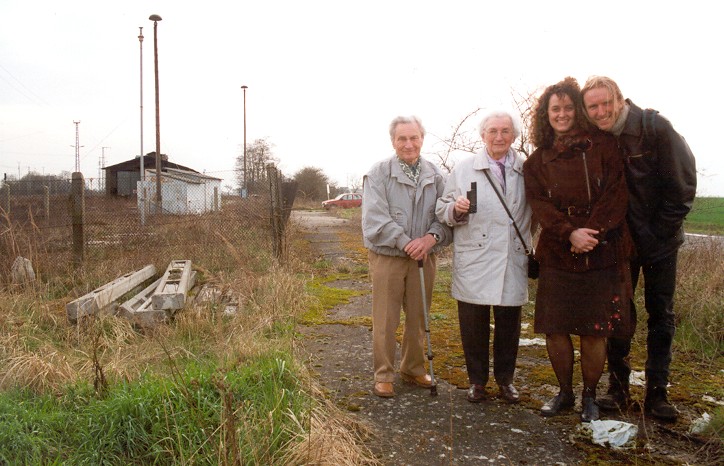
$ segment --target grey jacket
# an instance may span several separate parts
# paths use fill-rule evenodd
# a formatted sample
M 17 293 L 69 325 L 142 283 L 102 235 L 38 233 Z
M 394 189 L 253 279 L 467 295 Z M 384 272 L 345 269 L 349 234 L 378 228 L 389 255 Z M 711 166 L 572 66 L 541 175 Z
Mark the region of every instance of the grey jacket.
M 483 171 L 490 171 L 488 157 L 482 151 L 457 163 L 448 178 L 443 196 L 438 200 L 436 212 L 439 220 L 453 227 L 454 234 L 453 257 L 453 278 L 451 294 L 456 300 L 468 303 L 486 305 L 520 306 L 528 302 L 527 258 L 525 251 L 505 210 Z M 506 190 L 504 198 L 523 236 L 527 246 L 531 248 L 531 209 L 526 200 L 523 175 L 523 158 L 511 147 L 514 158 L 513 166 L 506 169 Z M 477 213 L 467 215 L 458 222 L 453 215 L 454 202 L 458 196 L 464 196 L 471 186 L 471 182 L 477 182 Z M 495 187 L 502 195 L 502 187 L 495 176 L 490 174 Z
M 403 171 L 399 164 L 397 154 L 375 164 L 363 178 L 362 226 L 364 246 L 375 253 L 390 256 L 407 257 L 404 248 L 410 241 L 430 233 L 434 233 L 440 236 L 440 241 L 433 249 L 433 253 L 451 242 L 452 234 L 449 227 L 439 222 L 435 215 L 435 207 L 437 199 L 442 193 L 444 188 L 444 176 L 438 167 L 426 160 L 420 158 L 420 176 L 416 186 Z

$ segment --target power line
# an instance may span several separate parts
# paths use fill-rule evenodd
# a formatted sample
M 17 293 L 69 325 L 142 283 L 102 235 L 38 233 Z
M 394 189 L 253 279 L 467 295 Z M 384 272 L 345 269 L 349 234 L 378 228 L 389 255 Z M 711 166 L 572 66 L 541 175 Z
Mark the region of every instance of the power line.
M 17 87 L 11 82 L 7 79 L 3 77 L 1 78 L 5 81 L 17 92 L 25 97 L 33 103 L 38 104 L 37 100 L 43 105 L 50 106 L 43 98 L 39 96 L 34 92 L 26 86 L 17 78 L 6 68 L 0 64 L 0 69 L 4 70 L 11 78 L 31 94 L 34 99 Z M 35 98 L 37 101 L 34 101 Z

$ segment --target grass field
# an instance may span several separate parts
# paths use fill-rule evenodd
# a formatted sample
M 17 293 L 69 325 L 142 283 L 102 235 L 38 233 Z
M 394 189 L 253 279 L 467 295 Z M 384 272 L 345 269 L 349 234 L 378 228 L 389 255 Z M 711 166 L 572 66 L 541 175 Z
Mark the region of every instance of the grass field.
M 687 233 L 695 233 L 724 235 L 724 198 L 720 197 L 697 197 L 691 211 L 685 221 L 685 229 Z

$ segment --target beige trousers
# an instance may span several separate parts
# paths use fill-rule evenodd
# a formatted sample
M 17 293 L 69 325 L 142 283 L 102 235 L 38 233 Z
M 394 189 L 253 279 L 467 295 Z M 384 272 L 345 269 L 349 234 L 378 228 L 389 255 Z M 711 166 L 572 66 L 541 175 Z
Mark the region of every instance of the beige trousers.
M 373 361 L 375 382 L 394 382 L 394 374 L 397 330 L 400 323 L 400 310 L 405 311 L 405 318 L 401 349 L 400 372 L 413 376 L 422 375 L 426 373 L 424 348 L 425 336 L 424 316 L 418 263 L 408 258 L 380 255 L 369 250 L 369 265 L 373 291 L 372 315 L 373 327 Z M 431 302 L 436 266 L 436 256 L 429 255 L 423 266 L 427 304 Z

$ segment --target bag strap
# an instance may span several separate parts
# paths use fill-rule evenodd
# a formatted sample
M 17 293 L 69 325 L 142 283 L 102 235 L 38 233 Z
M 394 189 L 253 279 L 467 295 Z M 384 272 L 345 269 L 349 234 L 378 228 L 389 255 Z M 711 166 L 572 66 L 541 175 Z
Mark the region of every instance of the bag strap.
M 524 248 L 526 255 L 530 255 L 534 254 L 534 250 L 529 249 L 508 207 L 499 191 L 497 189 L 490 176 L 489 171 L 484 169 L 483 172 L 490 183 L 506 212 L 513 224 L 515 230 Z
M 646 108 L 648 109 L 643 110 L 642 122 L 643 138 L 643 146 L 648 150 L 653 150 L 657 136 L 656 134 L 655 121 L 656 114 L 659 113 L 658 111 L 650 108 Z

